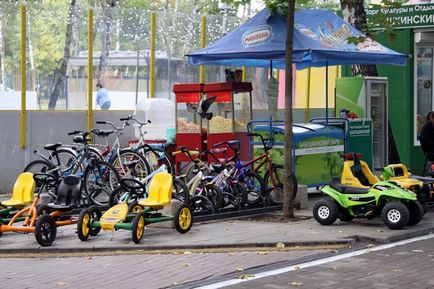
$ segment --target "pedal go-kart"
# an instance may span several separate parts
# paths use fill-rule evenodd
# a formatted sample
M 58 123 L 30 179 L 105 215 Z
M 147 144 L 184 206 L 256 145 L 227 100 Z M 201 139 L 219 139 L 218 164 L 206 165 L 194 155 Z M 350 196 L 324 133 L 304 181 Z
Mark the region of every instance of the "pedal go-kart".
M 364 188 L 369 188 L 381 180 L 383 180 L 380 175 L 380 179 L 375 175 L 372 172 L 366 162 L 360 159 L 363 155 L 356 153 L 344 154 L 345 159 L 342 174 L 340 181 L 342 184 L 352 186 Z M 389 181 L 394 182 L 400 186 L 417 194 L 417 200 L 421 203 L 425 211 L 434 194 L 434 182 L 425 182 L 412 177 L 411 173 L 409 172 L 404 164 L 391 164 L 386 167 L 390 169 L 392 175 L 390 176 Z
M 323 187 L 321 190 L 327 196 L 316 203 L 313 208 L 313 214 L 316 221 L 323 225 L 329 225 L 335 222 L 338 218 L 342 221 L 350 221 L 356 217 L 364 217 L 370 219 L 376 216 L 381 215 L 385 225 L 391 229 L 400 229 L 407 225 L 412 226 L 420 222 L 424 214 L 424 210 L 417 198 L 415 193 L 405 189 L 389 180 L 393 173 L 391 167 L 385 167 L 382 173 L 384 180 L 376 183 L 370 188 L 363 188 L 345 185 L 340 182 L 339 178 L 333 178 L 330 184 Z
M 41 246 L 50 246 L 54 242 L 57 232 L 57 226 L 61 226 L 73 224 L 77 223 L 77 217 L 73 214 L 72 210 L 78 208 L 81 198 L 81 181 L 80 177 L 74 175 L 70 175 L 62 179 L 60 183 L 56 177 L 50 174 L 36 173 L 33 177 L 34 182 L 28 181 L 28 185 L 25 189 L 38 187 L 38 192 L 34 196 L 32 203 L 18 212 L 11 218 L 7 224 L 0 223 L 0 235 L 4 232 L 11 232 L 34 233 L 37 241 Z M 42 205 L 38 205 L 40 198 L 42 192 L 46 191 L 53 192 L 56 197 L 55 202 Z
M 17 212 L 21 210 L 27 206 L 31 205 L 34 198 L 35 185 L 35 181 L 33 179 L 33 173 L 25 172 L 20 174 L 14 184 L 12 193 L 12 197 L 8 200 L 0 202 L 0 222 L 4 224 L 8 224 L 11 219 Z M 24 217 L 20 217 L 18 221 L 24 220 Z
M 182 234 L 188 232 L 191 228 L 193 219 L 190 207 L 186 204 L 182 203 L 173 216 L 164 215 L 158 211 L 171 204 L 173 182 L 171 173 L 159 172 L 153 177 L 149 186 L 149 190 L 146 198 L 135 201 L 129 204 L 129 199 L 142 194 L 143 190 L 146 190 L 145 185 L 140 181 L 133 179 L 122 179 L 120 184 L 127 192 L 120 200 L 118 204 L 112 207 L 102 215 L 95 213 L 98 209 L 92 208 L 86 209 L 81 212 L 78 219 L 77 230 L 79 240 L 86 241 L 90 235 L 96 236 L 101 228 L 106 231 L 112 231 L 120 229 L 132 230 L 132 238 L 135 243 L 139 243 L 143 237 L 145 226 L 149 224 L 168 221 L 173 221 L 175 229 Z

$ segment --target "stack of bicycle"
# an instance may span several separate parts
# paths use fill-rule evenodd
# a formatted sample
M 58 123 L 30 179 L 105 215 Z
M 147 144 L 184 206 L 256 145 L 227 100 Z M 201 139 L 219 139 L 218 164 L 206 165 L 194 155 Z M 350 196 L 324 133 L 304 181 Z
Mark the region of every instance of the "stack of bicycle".
M 251 135 L 261 137 L 264 153 L 255 159 L 244 163 L 240 161 L 240 141 L 229 141 L 216 144 L 215 148 L 201 152 L 181 146 L 178 151 L 173 152 L 173 156 L 184 154 L 190 160 L 184 167 L 182 174 L 176 175 L 171 156 L 165 152 L 165 144 L 149 144 L 145 142 L 143 127 L 150 122 L 140 122 L 133 115 L 121 119 L 122 125 L 117 127 L 110 121 L 97 121 L 97 124 L 109 125 L 112 129 L 106 130 L 95 128 L 89 131 L 74 131 L 67 134 L 73 136 L 73 144 L 67 145 L 60 143 L 44 145 L 47 155 L 34 151 L 39 158 L 30 162 L 16 181 L 11 199 L 0 204 L 0 235 L 4 232 L 17 232 L 34 233 L 38 243 L 43 246 L 50 246 L 55 241 L 57 226 L 77 224 L 78 237 L 84 241 L 90 236 L 96 236 L 102 229 L 110 231 L 121 229 L 131 230 L 134 242 L 138 243 L 142 239 L 145 226 L 152 223 L 167 221 L 173 221 L 177 232 L 187 233 L 192 225 L 192 211 L 196 214 L 211 214 L 227 210 L 239 210 L 250 207 L 282 204 L 283 196 L 282 174 L 283 166 L 274 163 L 268 153 L 272 146 L 263 139 L 261 135 Z M 140 139 L 134 146 L 121 147 L 120 136 L 130 121 L 134 121 L 140 131 Z M 162 209 L 173 204 L 176 209 L 169 214 Z M 105 139 L 105 145 L 97 145 L 92 142 L 99 138 Z M 259 173 L 260 168 L 265 168 L 264 178 Z M 109 146 L 109 137 L 114 139 L 113 144 Z M 260 163 L 253 169 L 255 162 Z

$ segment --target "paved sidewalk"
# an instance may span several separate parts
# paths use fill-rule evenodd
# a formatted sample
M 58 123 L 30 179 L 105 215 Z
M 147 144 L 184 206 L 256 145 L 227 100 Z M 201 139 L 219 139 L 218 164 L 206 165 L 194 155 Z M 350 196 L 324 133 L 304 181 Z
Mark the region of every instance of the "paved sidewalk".
M 80 241 L 75 233 L 76 225 L 59 227 L 55 243 L 49 247 L 40 247 L 36 241 L 33 234 L 4 233 L 0 239 L 0 254 L 50 252 L 56 253 L 65 252 L 97 252 L 123 250 L 157 250 L 178 249 L 183 250 L 221 248 L 268 247 L 323 246 L 339 245 L 346 246 L 352 246 L 358 241 L 364 241 L 370 243 L 385 243 L 409 238 L 434 232 L 434 210 L 426 214 L 421 222 L 413 227 L 406 227 L 401 230 L 390 230 L 382 222 L 381 217 L 371 220 L 357 219 L 349 223 L 338 221 L 329 227 L 318 224 L 313 218 L 291 223 L 255 221 L 253 217 L 235 220 L 226 220 L 194 224 L 190 232 L 184 235 L 180 234 L 170 226 L 169 222 L 151 225 L 147 226 L 142 243 L 134 244 L 131 237 L 131 231 L 119 230 L 113 233 L 102 231 L 98 236 L 89 238 L 86 242 Z M 313 216 L 310 210 L 296 211 L 296 216 Z

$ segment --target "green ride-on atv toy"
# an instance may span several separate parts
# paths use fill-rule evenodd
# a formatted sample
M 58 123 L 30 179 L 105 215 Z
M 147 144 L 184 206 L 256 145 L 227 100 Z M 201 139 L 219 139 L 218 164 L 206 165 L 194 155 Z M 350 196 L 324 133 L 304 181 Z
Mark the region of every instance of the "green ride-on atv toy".
M 323 225 L 329 225 L 333 223 L 338 219 L 342 221 L 350 221 L 357 217 L 364 217 L 369 219 L 381 215 L 385 225 L 391 229 L 400 229 L 407 225 L 412 226 L 420 222 L 424 214 L 424 210 L 417 198 L 416 194 L 400 186 L 396 183 L 389 180 L 393 173 L 391 167 L 385 167 L 382 172 L 383 180 L 376 183 L 370 188 L 363 188 L 345 185 L 340 182 L 339 178 L 333 178 L 331 183 L 322 188 L 321 192 L 327 195 L 315 204 L 313 208 L 313 214 L 316 221 Z

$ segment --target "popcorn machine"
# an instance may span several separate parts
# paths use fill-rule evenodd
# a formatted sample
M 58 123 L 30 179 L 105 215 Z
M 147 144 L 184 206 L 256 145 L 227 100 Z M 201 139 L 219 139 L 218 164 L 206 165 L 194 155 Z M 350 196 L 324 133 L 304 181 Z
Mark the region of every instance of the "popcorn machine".
M 175 84 L 173 88 L 176 98 L 176 107 L 175 111 L 176 123 L 176 132 L 175 139 L 176 147 L 186 146 L 191 149 L 196 149 L 203 151 L 206 147 L 206 143 L 207 135 L 206 131 L 202 126 L 202 119 L 196 112 L 199 103 L 202 97 L 203 84 L 199 83 L 193 84 Z M 181 154 L 176 156 L 175 163 L 191 161 L 185 155 Z
M 238 139 L 242 148 L 240 156 L 242 160 L 247 160 L 251 158 L 251 152 L 249 138 L 247 135 L 247 123 L 252 120 L 252 84 L 249 82 L 226 82 L 222 83 L 214 83 L 204 84 L 203 88 L 203 92 L 206 98 L 216 97 L 214 103 L 208 111 L 213 113 L 213 117 L 208 122 L 208 126 L 206 144 L 208 149 L 213 148 L 215 143 Z

